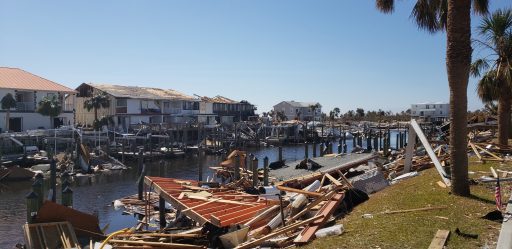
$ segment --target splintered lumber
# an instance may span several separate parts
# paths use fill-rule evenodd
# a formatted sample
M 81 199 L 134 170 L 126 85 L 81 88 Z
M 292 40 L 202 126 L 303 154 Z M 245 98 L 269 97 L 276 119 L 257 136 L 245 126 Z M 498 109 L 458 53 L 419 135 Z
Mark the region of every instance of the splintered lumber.
M 448 207 L 446 206 L 439 206 L 435 207 L 427 207 L 423 208 L 409 209 L 404 210 L 386 211 L 382 213 L 384 214 L 389 214 L 406 213 L 420 211 L 425 211 L 434 210 L 445 209 Z
M 319 219 L 324 219 L 324 215 L 318 215 L 316 216 L 311 218 L 294 224 L 288 225 L 282 228 L 278 229 L 272 233 L 255 240 L 246 242 L 241 244 L 234 248 L 237 249 L 243 249 L 252 248 L 263 243 L 265 241 L 269 239 L 279 235 L 295 229 L 299 227 L 310 223 Z
M 303 210 L 296 214 L 288 220 L 288 222 L 292 222 L 296 220 L 302 216 L 306 213 L 311 209 L 319 204 L 326 199 L 330 199 L 336 192 L 334 191 L 332 191 L 318 198 L 314 201 L 308 204 Z
M 493 167 L 490 167 L 491 172 L 494 178 L 498 178 L 498 174 L 497 173 Z
M 326 173 L 325 176 L 334 184 L 338 186 L 342 186 L 343 184 L 333 177 L 328 173 Z
M 263 212 L 259 214 L 244 224 L 247 226 L 250 226 L 259 221 L 263 219 L 267 218 L 267 216 L 271 215 L 275 210 L 279 209 L 279 206 L 275 205 L 267 209 Z
M 448 230 L 438 230 L 431 243 L 428 249 L 442 249 L 447 240 L 450 233 L 450 231 Z
M 334 212 L 342 202 L 344 197 L 344 193 L 337 193 L 330 199 L 324 204 L 317 214 L 324 218 L 317 220 L 311 224 L 305 227 L 301 233 L 295 238 L 294 243 L 297 244 L 304 244 L 310 241 L 315 238 L 315 232 L 323 226 L 331 217 Z
M 473 145 L 482 151 L 493 157 L 498 161 L 505 161 L 504 159 L 489 151 L 483 148 L 476 144 Z M 490 159 L 485 159 L 488 160 Z
M 479 159 L 480 160 L 482 160 L 482 157 L 473 143 L 470 142 L 468 143 L 474 152 L 475 154 Z
M 277 186 L 277 189 L 288 192 L 292 192 L 302 194 L 309 196 L 316 197 L 320 197 L 324 195 L 324 194 L 316 192 L 306 191 L 307 190 L 298 189 L 282 186 Z
M 151 246 L 165 248 L 173 248 L 194 249 L 202 249 L 206 247 L 195 245 L 186 244 L 174 243 L 169 243 L 151 242 L 141 241 L 121 240 L 109 240 L 109 243 L 116 244 L 124 244 L 146 246 Z
M 440 175 L 443 181 L 447 186 L 451 186 L 451 181 L 448 177 L 445 171 L 436 155 L 432 149 L 432 148 L 429 142 L 425 136 L 421 128 L 418 124 L 415 119 L 410 120 L 410 124 L 413 129 L 423 145 L 427 153 L 433 162 L 436 169 Z M 412 153 L 412 150 L 409 150 L 409 146 L 406 155 Z M 412 132 L 410 132 L 409 137 L 413 137 L 414 136 Z M 409 159 L 408 157 L 406 160 L 406 165 L 407 163 L 407 159 Z
M 176 238 L 196 238 L 203 237 L 199 234 L 186 234 L 180 233 L 176 234 L 156 233 L 132 233 L 128 234 L 121 234 L 114 236 L 117 237 L 146 237 L 144 236 L 151 237 L 157 237 Z
M 29 249 L 30 248 L 38 249 L 41 248 L 76 248 L 81 244 L 79 244 L 75 233 L 72 226 L 69 222 L 49 222 L 51 223 L 46 223 L 26 224 L 23 226 L 25 241 Z

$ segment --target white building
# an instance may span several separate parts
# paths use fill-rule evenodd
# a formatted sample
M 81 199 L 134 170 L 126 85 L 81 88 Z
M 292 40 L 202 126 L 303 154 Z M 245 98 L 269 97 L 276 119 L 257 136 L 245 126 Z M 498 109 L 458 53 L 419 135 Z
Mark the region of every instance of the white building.
M 100 108 L 98 111 L 98 119 L 105 117 L 113 117 L 114 126 L 119 130 L 127 131 L 130 125 L 145 123 L 150 124 L 179 124 L 195 122 L 211 125 L 215 124 L 215 116 L 213 113 L 213 104 L 202 102 L 198 99 L 184 94 L 174 90 L 148 87 L 126 86 L 103 84 L 82 83 L 76 90 L 78 91 L 76 110 L 76 115 L 77 123 L 84 125 L 92 125 L 94 120 L 94 110 L 87 111 L 84 107 L 84 102 L 98 92 L 104 92 L 109 96 L 110 104 L 108 108 Z
M 69 125 L 74 123 L 74 119 L 73 110 L 75 102 L 75 91 L 72 89 L 17 68 L 0 67 L 0 99 L 4 97 L 7 93 L 11 93 L 16 101 L 16 108 L 10 109 L 10 119 L 6 120 L 7 110 L 0 110 L 0 128 L 3 133 L 6 129 L 6 122 L 9 122 L 9 130 L 16 132 L 40 128 L 45 129 L 53 128 L 62 125 Z M 44 116 L 36 112 L 39 102 L 45 97 L 49 97 L 56 95 L 62 106 L 62 113 L 57 117 L 50 121 L 50 117 Z
M 319 122 L 321 118 L 321 105 L 317 102 L 307 102 L 287 101 L 283 101 L 273 106 L 274 113 L 280 112 L 284 113 L 288 120 L 299 120 L 310 121 L 314 120 Z M 315 105 L 319 107 L 314 110 L 310 107 L 315 106 Z
M 417 119 L 429 122 L 444 121 L 449 118 L 450 110 L 450 105 L 447 103 L 437 102 L 435 103 L 420 103 L 411 105 L 411 117 Z

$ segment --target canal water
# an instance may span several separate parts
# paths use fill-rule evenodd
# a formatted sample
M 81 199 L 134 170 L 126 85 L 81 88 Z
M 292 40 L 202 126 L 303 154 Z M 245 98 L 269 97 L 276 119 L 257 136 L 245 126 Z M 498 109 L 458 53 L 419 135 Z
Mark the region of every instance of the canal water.
M 131 168 L 123 171 L 112 171 L 95 175 L 91 177 L 84 177 L 74 178 L 72 185 L 74 193 L 74 208 L 81 211 L 98 215 L 101 229 L 109 223 L 107 233 L 135 225 L 137 220 L 131 215 L 122 215 L 122 210 L 115 210 L 112 204 L 114 200 L 137 193 L 137 164 L 126 163 Z M 24 243 L 22 226 L 26 221 L 26 214 L 25 197 L 31 190 L 31 181 L 24 182 L 8 182 L 0 183 L 0 249 L 12 248 L 18 243 Z M 147 163 L 147 175 L 188 179 L 198 179 L 198 169 L 201 164 L 203 168 L 203 179 L 213 175 L 213 171 L 207 167 L 219 165 L 224 156 L 207 155 L 200 159 L 196 156 L 155 161 Z M 268 155 L 270 163 L 278 159 L 278 147 L 262 147 L 247 150 L 259 159 L 259 166 L 262 167 L 264 157 Z M 289 161 L 304 159 L 304 145 L 283 147 L 283 158 Z M 352 150 L 352 139 L 347 139 L 348 152 Z M 395 145 L 395 135 L 391 135 L 391 145 Z M 333 149 L 336 153 L 338 143 L 334 143 Z M 319 155 L 319 146 L 317 146 L 317 155 Z M 312 154 L 311 145 L 308 153 Z

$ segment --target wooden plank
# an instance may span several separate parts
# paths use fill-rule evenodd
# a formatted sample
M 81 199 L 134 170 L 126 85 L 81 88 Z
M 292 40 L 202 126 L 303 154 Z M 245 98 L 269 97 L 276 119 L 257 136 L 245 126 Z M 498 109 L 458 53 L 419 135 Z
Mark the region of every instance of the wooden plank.
M 434 165 L 441 177 L 443 181 L 447 186 L 451 186 L 451 182 L 439 161 L 437 157 L 433 151 L 427 139 L 423 133 L 420 126 L 417 123 L 415 119 L 410 120 L 411 126 L 422 143 L 429 156 L 434 164 Z
M 384 214 L 391 214 L 404 213 L 420 211 L 425 211 L 434 210 L 445 209 L 448 207 L 446 206 L 439 206 L 435 207 L 429 207 L 421 208 L 409 209 L 403 210 L 387 211 L 381 212 Z
M 493 167 L 490 167 L 491 172 L 494 178 L 498 178 L 498 174 L 497 173 Z
M 310 241 L 315 238 L 315 232 L 323 226 L 331 217 L 334 212 L 341 203 L 343 201 L 344 195 L 343 193 L 337 193 L 329 200 L 324 204 L 317 214 L 323 216 L 323 218 L 316 221 L 311 224 L 307 225 L 303 230 L 294 240 L 294 244 L 304 244 Z
M 411 125 L 409 125 L 409 131 L 407 144 L 405 152 L 404 166 L 403 173 L 409 173 L 411 169 L 412 165 L 412 158 L 413 158 L 416 134 L 415 130 L 413 129 Z
M 431 243 L 428 249 L 443 249 L 444 245 L 446 242 L 450 233 L 450 231 L 448 230 L 438 230 Z
M 234 249 L 244 249 L 253 248 L 267 240 L 276 236 L 298 228 L 298 227 L 309 224 L 310 223 L 320 219 L 323 219 L 324 217 L 323 215 L 319 215 L 309 219 L 289 225 L 285 227 L 278 229 L 275 231 L 258 239 L 240 244 Z
M 472 142 L 470 142 L 468 143 L 474 152 L 475 154 L 479 159 L 480 160 L 482 160 L 482 157 L 475 146 Z
M 295 221 L 311 209 L 319 204 L 326 199 L 330 199 L 336 192 L 334 191 L 332 191 L 318 198 L 314 201 L 310 203 L 298 213 L 296 214 L 288 220 L 288 223 Z
M 329 174 L 330 173 L 325 173 L 325 176 L 334 184 L 338 186 L 343 186 L 343 184 Z
M 502 223 L 502 224 L 496 248 L 499 249 L 508 249 L 512 248 L 512 235 L 511 237 L 512 231 L 512 219 L 504 219 Z M 506 208 L 506 213 L 512 213 L 512 195 L 511 195 Z
M 206 247 L 200 246 L 187 244 L 171 243 L 151 242 L 140 241 L 120 240 L 109 240 L 109 243 L 118 244 L 122 244 L 147 246 L 151 246 L 165 248 L 174 248 L 195 249 L 202 249 Z
M 502 161 L 504 161 L 504 159 L 487 150 L 483 148 L 478 145 L 475 144 L 474 146 L 476 147 L 487 154 L 493 157 L 497 160 Z
M 324 195 L 323 193 L 313 192 L 300 189 L 298 189 L 282 186 L 277 186 L 278 189 L 283 191 L 296 193 L 303 194 L 309 196 L 316 197 L 320 197 Z

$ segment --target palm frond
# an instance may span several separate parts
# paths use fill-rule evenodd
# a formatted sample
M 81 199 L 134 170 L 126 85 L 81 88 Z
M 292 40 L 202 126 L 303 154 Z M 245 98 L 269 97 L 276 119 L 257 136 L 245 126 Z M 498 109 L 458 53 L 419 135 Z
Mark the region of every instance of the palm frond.
M 394 0 L 376 0 L 376 6 L 378 10 L 384 13 L 392 13 L 394 10 Z
M 441 22 L 439 19 L 441 10 L 443 9 L 442 4 L 447 1 L 435 0 L 418 0 L 413 8 L 411 15 L 411 18 L 414 19 L 420 29 L 423 29 L 431 33 L 434 33 L 444 28 L 441 26 Z
M 487 103 L 498 100 L 500 96 L 501 90 L 501 85 L 500 81 L 496 76 L 496 71 L 494 70 L 490 70 L 479 80 L 477 88 L 477 94 L 482 101 L 482 102 Z
M 480 77 L 482 71 L 489 69 L 489 65 L 490 66 L 487 60 L 483 59 L 476 59 L 470 66 L 470 72 L 471 76 L 476 77 Z
M 487 15 L 488 13 L 489 1 L 487 0 L 473 0 L 472 6 L 473 8 L 473 12 L 476 14 L 483 15 Z

